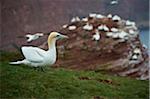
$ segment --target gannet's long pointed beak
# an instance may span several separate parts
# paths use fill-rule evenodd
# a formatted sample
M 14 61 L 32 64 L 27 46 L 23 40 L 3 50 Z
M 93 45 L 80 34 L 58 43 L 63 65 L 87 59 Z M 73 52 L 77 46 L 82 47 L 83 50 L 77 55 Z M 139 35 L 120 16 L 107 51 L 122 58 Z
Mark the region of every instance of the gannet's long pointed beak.
M 59 36 L 63 39 L 63 38 L 67 38 L 68 40 L 69 37 L 65 35 L 60 34 L 62 35 Z

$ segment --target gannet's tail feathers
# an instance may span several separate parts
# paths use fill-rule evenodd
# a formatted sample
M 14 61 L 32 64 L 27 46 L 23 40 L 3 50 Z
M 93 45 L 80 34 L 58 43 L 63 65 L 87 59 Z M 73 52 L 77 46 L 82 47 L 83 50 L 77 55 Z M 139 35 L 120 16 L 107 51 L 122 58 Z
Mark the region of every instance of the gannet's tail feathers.
M 24 64 L 24 60 L 20 61 L 14 62 L 9 62 L 9 64 L 14 65 L 20 64 Z

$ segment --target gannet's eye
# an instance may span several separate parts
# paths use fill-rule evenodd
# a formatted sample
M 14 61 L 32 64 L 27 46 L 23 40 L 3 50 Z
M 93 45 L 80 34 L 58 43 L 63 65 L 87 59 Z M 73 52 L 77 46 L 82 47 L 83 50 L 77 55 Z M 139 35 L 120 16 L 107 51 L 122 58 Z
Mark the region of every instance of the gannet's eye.
M 57 38 L 61 35 L 56 35 L 56 39 Z

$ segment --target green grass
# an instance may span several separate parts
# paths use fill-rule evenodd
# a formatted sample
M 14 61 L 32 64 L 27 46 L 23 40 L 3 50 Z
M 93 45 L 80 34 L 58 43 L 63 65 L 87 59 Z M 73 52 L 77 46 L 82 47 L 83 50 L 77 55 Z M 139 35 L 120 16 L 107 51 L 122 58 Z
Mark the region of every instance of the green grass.
M 19 65 L 15 66 L 11 65 L 8 64 L 8 59 L 11 59 L 13 55 L 11 56 L 4 54 L 1 58 L 0 70 L 1 74 L 0 75 L 1 79 L 0 86 L 1 87 L 0 94 L 1 99 L 21 99 L 25 98 L 32 99 L 92 99 L 92 97 L 96 96 L 100 96 L 104 98 L 105 99 L 148 99 L 149 94 L 148 93 L 148 81 L 142 81 L 124 77 L 118 77 L 112 76 L 98 72 L 97 73 L 93 71 L 78 71 L 68 70 L 60 68 L 59 69 L 47 67 L 45 71 L 45 72 L 35 70 L 24 65 Z M 110 83 L 104 82 L 104 80 L 107 80 L 113 83 Z M 83 80 L 80 79 L 82 76 Z M 102 81 L 99 80 L 101 79 Z

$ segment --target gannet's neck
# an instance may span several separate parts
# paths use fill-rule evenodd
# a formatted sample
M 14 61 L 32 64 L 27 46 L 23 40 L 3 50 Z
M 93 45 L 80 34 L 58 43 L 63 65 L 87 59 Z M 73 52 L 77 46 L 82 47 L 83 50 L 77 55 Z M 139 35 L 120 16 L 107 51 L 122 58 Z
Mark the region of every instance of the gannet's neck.
M 48 37 L 48 47 L 49 51 L 51 49 L 56 49 L 56 39 L 51 37 Z

